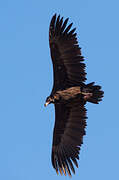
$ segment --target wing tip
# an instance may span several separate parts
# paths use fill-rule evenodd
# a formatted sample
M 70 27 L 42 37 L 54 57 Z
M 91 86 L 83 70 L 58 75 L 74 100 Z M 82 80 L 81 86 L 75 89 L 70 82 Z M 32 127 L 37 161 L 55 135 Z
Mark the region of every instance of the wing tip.
M 55 24 L 57 14 L 56 13 L 52 16 L 51 20 L 50 25 L 50 27 Z
M 55 13 L 52 18 L 56 18 L 57 14 L 58 13 Z
M 67 176 L 67 174 L 70 178 L 72 177 L 72 173 L 75 174 L 75 170 L 74 165 L 78 168 L 78 164 L 76 160 L 76 156 L 75 153 L 73 158 L 70 154 L 68 158 L 67 153 L 68 152 L 63 151 L 60 149 L 61 151 L 60 152 L 55 149 L 56 148 L 54 145 L 52 153 L 52 164 L 57 174 L 57 175 L 61 175 L 61 176 L 63 175 Z M 80 149 L 81 148 L 78 148 L 78 152 Z M 59 155 L 60 153 L 60 158 L 59 159 Z M 61 154 L 62 151 L 63 154 Z M 59 148 L 58 149 L 59 151 Z M 79 152 L 78 153 L 79 155 Z
M 69 18 L 66 18 L 63 23 L 63 17 L 64 19 L 63 15 L 61 18 L 60 13 L 58 16 L 57 13 L 54 13 L 54 14 L 51 19 L 50 26 L 50 30 L 53 31 L 51 30 L 56 31 L 58 30 L 56 30 L 57 28 L 58 25 L 59 26 L 58 31 L 62 33 L 64 32 L 62 31 L 66 31 L 65 33 L 66 35 L 66 33 L 68 29 L 66 29 L 70 27 L 71 29 L 71 27 L 73 23 L 72 23 L 67 27 L 66 28 Z M 57 23 L 57 26 L 56 25 Z

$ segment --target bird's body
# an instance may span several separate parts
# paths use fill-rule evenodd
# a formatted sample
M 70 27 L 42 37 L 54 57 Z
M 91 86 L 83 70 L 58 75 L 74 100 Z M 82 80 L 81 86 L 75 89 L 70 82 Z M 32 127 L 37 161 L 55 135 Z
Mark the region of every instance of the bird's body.
M 56 19 L 56 13 L 52 18 L 50 25 L 49 34 L 49 39 L 51 56 L 53 64 L 54 82 L 53 88 L 50 96 L 46 100 L 46 106 L 51 103 L 53 103 L 55 107 L 55 123 L 53 135 L 52 156 L 52 164 L 56 171 L 62 173 L 67 174 L 71 177 L 71 171 L 75 174 L 74 163 L 78 167 L 77 159 L 79 159 L 79 153 L 81 145 L 83 142 L 83 136 L 85 135 L 86 119 L 86 110 L 85 106 L 86 102 L 91 102 L 97 104 L 102 100 L 103 95 L 103 91 L 101 91 L 101 86 L 93 84 L 94 82 L 87 84 L 85 84 L 86 77 L 85 69 L 85 65 L 83 62 L 84 58 L 81 54 L 81 50 L 78 45 L 77 39 L 76 37 L 75 28 L 70 31 L 72 23 L 67 27 L 68 18 L 63 23 L 63 18 L 57 17 Z
M 81 91 L 81 87 L 79 86 L 75 86 L 77 87 L 73 87 L 63 90 L 57 90 L 56 93 L 55 92 L 52 96 L 51 94 L 51 98 L 53 95 L 53 97 L 55 101 L 55 103 L 72 103 L 74 101 L 80 102 L 81 100 L 84 101 L 85 104 L 86 102 L 90 97 L 91 99 L 92 93 L 93 92 L 87 91 L 89 92 L 83 91 Z
M 67 101 L 70 102 L 74 100 L 75 99 L 79 100 L 77 99 L 79 98 L 80 99 L 81 94 L 81 90 L 79 86 L 75 87 L 73 87 L 63 90 L 56 91 L 55 95 L 54 93 L 54 99 L 55 97 L 58 101 L 59 100 L 60 103 L 67 103 Z

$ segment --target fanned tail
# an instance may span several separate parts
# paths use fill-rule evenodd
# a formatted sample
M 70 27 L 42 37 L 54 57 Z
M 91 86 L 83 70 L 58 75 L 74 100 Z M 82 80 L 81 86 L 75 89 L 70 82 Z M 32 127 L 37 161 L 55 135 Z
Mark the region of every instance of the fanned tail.
M 92 103 L 97 104 L 101 101 L 102 101 L 102 96 L 103 98 L 104 93 L 101 89 L 101 86 L 97 85 L 94 85 L 94 82 L 90 83 L 86 85 L 86 90 L 90 93 L 92 93 L 92 96 L 90 98 L 89 97 L 87 101 Z

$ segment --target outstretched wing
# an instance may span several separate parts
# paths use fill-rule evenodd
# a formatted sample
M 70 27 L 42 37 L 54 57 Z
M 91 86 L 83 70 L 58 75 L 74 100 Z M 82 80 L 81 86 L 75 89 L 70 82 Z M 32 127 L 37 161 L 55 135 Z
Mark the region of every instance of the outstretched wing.
M 65 89 L 74 86 L 80 86 L 86 79 L 85 74 L 86 76 L 85 69 L 85 64 L 81 62 L 84 60 L 83 57 L 82 55 L 81 57 L 81 51 L 78 45 L 78 42 L 76 37 L 75 28 L 71 30 L 72 23 L 68 26 L 67 27 L 68 18 L 64 21 L 63 22 L 63 18 L 64 17 L 60 18 L 60 14 L 56 19 L 56 13 L 52 18 L 50 25 L 49 32 L 49 40 L 51 55 L 52 60 L 53 64 L 54 78 L 54 83 L 52 92 L 53 92 L 60 89 Z
M 72 104 L 55 104 L 55 124 L 53 136 L 52 155 L 52 164 L 58 175 L 58 172 L 63 173 L 66 175 L 68 173 L 69 176 L 71 176 L 71 170 L 74 174 L 75 173 L 74 164 L 78 167 L 77 159 L 79 159 L 79 153 L 80 147 L 83 142 L 83 136 L 85 135 L 86 119 L 86 110 L 83 103 L 81 104 L 78 103 L 80 102 L 75 102 Z

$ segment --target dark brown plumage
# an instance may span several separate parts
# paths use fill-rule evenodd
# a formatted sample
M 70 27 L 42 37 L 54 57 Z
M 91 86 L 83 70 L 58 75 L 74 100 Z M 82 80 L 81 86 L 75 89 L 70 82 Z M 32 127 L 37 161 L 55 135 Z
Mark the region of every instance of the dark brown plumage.
M 81 54 L 81 50 L 78 45 L 78 42 L 76 37 L 75 28 L 71 30 L 72 23 L 67 26 L 68 18 L 64 22 L 62 17 L 61 19 L 59 15 L 56 19 L 56 13 L 52 18 L 50 25 L 49 32 L 49 40 L 51 56 L 53 64 L 54 79 L 54 83 L 52 91 L 50 96 L 46 100 L 45 106 L 53 102 L 55 106 L 55 123 L 53 135 L 52 156 L 52 164 L 55 169 L 57 173 L 63 174 L 71 176 L 71 172 L 75 173 L 74 164 L 77 168 L 78 166 L 77 160 L 79 159 L 79 153 L 81 145 L 83 142 L 83 136 L 85 135 L 86 119 L 86 110 L 85 105 L 86 101 L 98 104 L 98 102 L 102 100 L 103 95 L 103 91 L 101 91 L 101 87 L 92 83 L 86 85 L 85 83 L 86 77 L 84 59 Z

